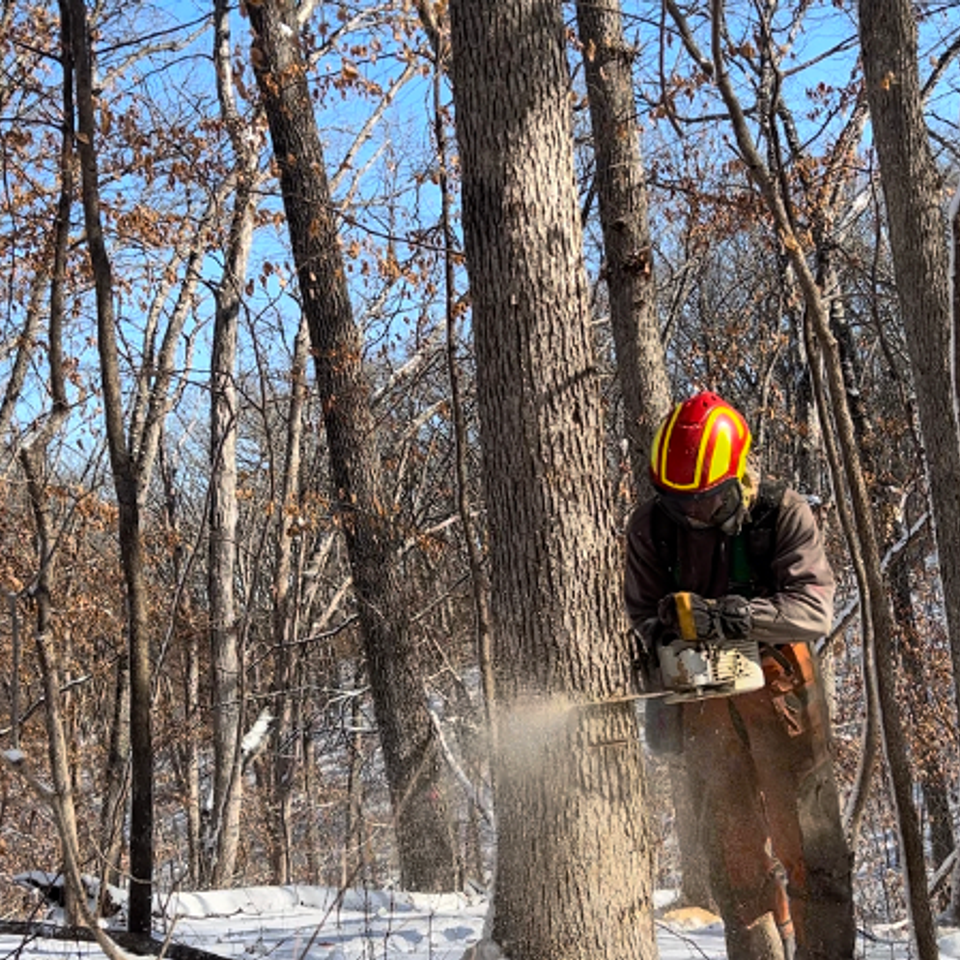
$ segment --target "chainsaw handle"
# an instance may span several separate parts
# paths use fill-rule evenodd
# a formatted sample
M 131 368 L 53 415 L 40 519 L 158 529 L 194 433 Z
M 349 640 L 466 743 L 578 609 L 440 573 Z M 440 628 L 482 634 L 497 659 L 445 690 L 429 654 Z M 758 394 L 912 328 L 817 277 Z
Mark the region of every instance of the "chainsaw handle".
M 692 608 L 691 593 L 687 592 L 676 592 L 673 596 L 681 639 L 688 641 L 695 641 L 698 635 Z

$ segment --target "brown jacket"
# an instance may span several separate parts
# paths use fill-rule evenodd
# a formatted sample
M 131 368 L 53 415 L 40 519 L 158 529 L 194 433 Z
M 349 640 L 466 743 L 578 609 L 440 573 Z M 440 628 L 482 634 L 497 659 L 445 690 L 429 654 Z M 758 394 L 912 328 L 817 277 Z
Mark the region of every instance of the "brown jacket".
M 750 600 L 753 625 L 751 636 L 763 644 L 785 644 L 814 641 L 831 630 L 835 581 L 824 552 L 820 532 L 807 501 L 794 490 L 785 490 L 776 526 L 771 579 L 777 589 Z M 627 556 L 624 589 L 627 612 L 635 629 L 656 616 L 659 599 L 678 590 L 692 591 L 710 599 L 729 593 L 733 538 L 714 528 L 704 530 L 680 529 L 677 544 L 678 583 L 659 557 L 652 530 L 651 515 L 655 500 L 650 501 L 635 509 L 627 528 Z M 749 514 L 743 527 L 747 530 L 751 521 Z

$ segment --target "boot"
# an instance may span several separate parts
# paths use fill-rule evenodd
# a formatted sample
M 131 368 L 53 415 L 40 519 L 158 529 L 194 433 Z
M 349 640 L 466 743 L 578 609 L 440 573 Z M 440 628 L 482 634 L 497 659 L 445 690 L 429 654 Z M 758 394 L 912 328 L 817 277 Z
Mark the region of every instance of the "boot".
M 783 933 L 781 930 L 781 937 L 783 948 L 783 952 L 784 960 L 797 960 L 797 950 L 796 939 L 793 933 Z
M 727 926 L 725 933 L 728 960 L 786 960 L 784 943 L 772 912 L 767 912 L 748 926 Z

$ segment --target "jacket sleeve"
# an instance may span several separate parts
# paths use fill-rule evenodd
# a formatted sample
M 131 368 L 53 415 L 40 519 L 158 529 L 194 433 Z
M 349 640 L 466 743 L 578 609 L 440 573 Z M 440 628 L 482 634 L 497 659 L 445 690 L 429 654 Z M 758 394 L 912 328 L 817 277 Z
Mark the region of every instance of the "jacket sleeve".
M 627 527 L 626 558 L 624 581 L 624 600 L 629 619 L 633 627 L 642 633 L 644 625 L 656 617 L 658 602 L 666 595 L 674 590 L 669 569 L 665 569 L 657 554 L 651 530 L 651 515 L 652 504 L 648 503 L 636 509 Z
M 776 644 L 815 640 L 829 632 L 832 626 L 835 580 L 824 551 L 821 535 L 809 505 L 804 498 L 792 490 L 785 492 L 779 513 L 773 562 L 774 581 L 778 588 L 771 597 L 753 599 L 750 604 L 753 620 L 752 636 L 760 642 Z

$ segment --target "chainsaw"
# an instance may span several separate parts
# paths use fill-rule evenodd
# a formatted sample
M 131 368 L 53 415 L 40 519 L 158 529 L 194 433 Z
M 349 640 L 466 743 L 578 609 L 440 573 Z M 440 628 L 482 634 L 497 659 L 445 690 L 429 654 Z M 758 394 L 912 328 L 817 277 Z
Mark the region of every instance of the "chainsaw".
M 632 696 L 637 699 L 664 698 L 666 703 L 676 703 L 715 697 L 725 697 L 763 688 L 765 682 L 757 640 L 698 640 L 695 628 L 689 593 L 676 593 L 675 597 L 680 637 L 657 646 L 655 651 L 647 654 L 648 662 L 642 670 L 644 691 Z

